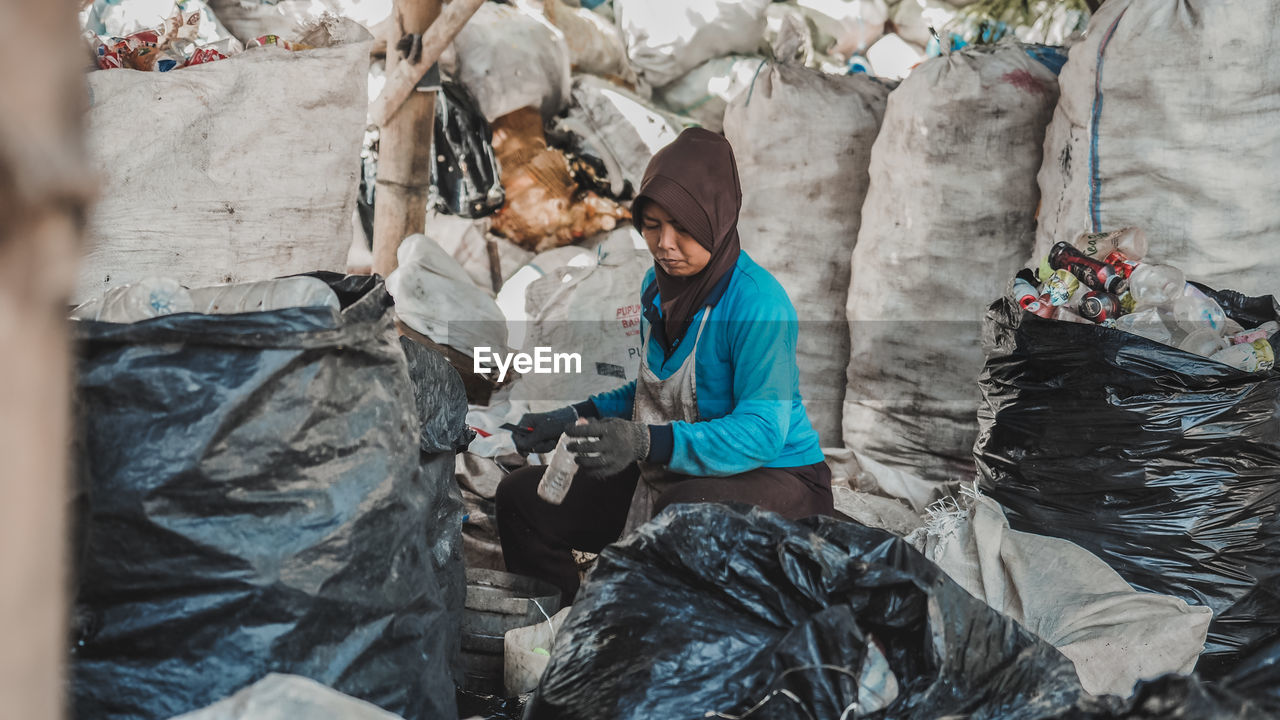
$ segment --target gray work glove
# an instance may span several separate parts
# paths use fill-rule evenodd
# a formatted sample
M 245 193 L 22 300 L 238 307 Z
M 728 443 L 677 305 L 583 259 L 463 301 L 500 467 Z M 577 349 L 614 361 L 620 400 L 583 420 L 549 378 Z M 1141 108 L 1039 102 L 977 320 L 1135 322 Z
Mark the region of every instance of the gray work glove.
M 578 468 L 589 477 L 602 478 L 619 474 L 631 464 L 647 457 L 650 445 L 649 430 L 647 424 L 616 418 L 590 419 L 584 424 L 570 426 L 565 432 L 569 437 L 579 439 L 567 443 L 566 448 L 574 453 Z
M 522 416 L 516 424 L 520 429 L 512 431 L 512 438 L 518 452 L 524 455 L 531 453 L 547 453 L 552 451 L 566 428 L 574 423 L 578 417 L 577 411 L 570 406 L 543 413 L 528 413 Z

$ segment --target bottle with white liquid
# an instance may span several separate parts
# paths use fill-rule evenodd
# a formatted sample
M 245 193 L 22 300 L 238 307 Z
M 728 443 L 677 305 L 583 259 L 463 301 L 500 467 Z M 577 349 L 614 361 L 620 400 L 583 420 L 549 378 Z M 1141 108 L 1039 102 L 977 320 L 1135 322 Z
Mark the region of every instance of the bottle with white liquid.
M 546 471 L 543 475 L 537 489 L 538 496 L 545 501 L 554 505 L 560 505 L 566 497 L 578 468 L 574 454 L 565 447 L 570 440 L 570 436 L 566 434 L 561 437 L 553 451 Z M 586 423 L 586 419 L 580 417 L 576 424 L 580 425 Z

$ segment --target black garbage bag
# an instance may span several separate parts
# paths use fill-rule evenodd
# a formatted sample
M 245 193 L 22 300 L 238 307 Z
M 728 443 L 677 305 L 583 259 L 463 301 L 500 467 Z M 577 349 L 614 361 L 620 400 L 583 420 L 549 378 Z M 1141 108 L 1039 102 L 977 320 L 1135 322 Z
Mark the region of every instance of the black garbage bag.
M 313 307 L 234 315 L 175 314 L 132 324 L 74 323 L 77 346 L 78 468 L 86 492 L 85 549 L 78 579 L 77 632 L 72 669 L 75 716 L 82 718 L 159 720 L 210 705 L 273 672 L 300 674 L 414 720 L 456 717 L 453 676 L 465 584 L 460 552 L 461 505 L 453 482 L 453 451 L 423 454 L 413 385 L 388 313 L 389 299 L 378 278 L 323 275 L 339 296 L 342 311 Z M 440 394 L 440 411 L 457 418 L 456 398 Z M 457 426 L 445 434 L 458 439 L 466 430 Z
M 1280 639 L 1257 648 L 1234 668 L 1229 675 L 1222 679 L 1218 684 L 1222 689 L 1236 696 L 1247 698 L 1274 717 L 1280 717 Z
M 467 424 L 466 417 L 468 406 L 464 385 L 459 374 L 442 354 L 402 336 L 400 343 L 407 360 L 409 375 L 413 385 L 420 427 L 420 450 L 425 454 L 462 451 L 475 438 L 475 432 Z
M 605 548 L 556 640 L 550 664 L 527 710 L 526 720 L 735 718 L 812 720 L 860 717 L 933 720 L 945 716 L 1015 720 L 1050 717 L 1075 705 L 1084 696 L 1071 663 L 1051 646 L 973 597 L 902 540 L 884 531 L 819 516 L 795 522 L 746 506 L 675 505 L 619 543 Z M 873 646 L 896 680 L 859 687 L 873 660 Z M 884 697 L 896 682 L 896 699 L 870 715 L 855 709 L 877 688 Z
M 444 82 L 436 98 L 434 145 L 431 168 L 431 199 L 438 212 L 472 218 L 486 217 L 497 211 L 505 203 L 505 194 L 500 181 L 500 170 L 492 145 L 492 130 L 477 103 L 463 85 L 452 82 Z
M 1008 296 L 991 305 L 983 325 L 987 361 L 981 376 L 980 433 L 974 448 L 984 490 L 1004 506 L 1013 528 L 1069 539 L 1099 556 L 1137 589 L 1169 595 L 1210 607 L 1216 615 L 1197 671 L 1209 680 L 1221 676 L 1254 647 L 1280 634 L 1280 372 L 1248 373 L 1138 336 L 1100 326 L 1046 320 L 1025 312 Z M 1228 301 L 1223 306 L 1247 326 L 1278 315 L 1273 298 Z
M 479 218 L 491 215 L 505 204 L 505 193 L 501 182 L 500 167 L 492 146 L 492 130 L 476 102 L 463 85 L 446 81 L 436 95 L 433 151 L 430 162 L 429 206 L 440 213 L 470 218 Z M 368 133 L 362 153 L 360 179 L 357 197 L 357 211 L 366 238 L 372 243 L 379 146 L 379 132 L 375 130 Z

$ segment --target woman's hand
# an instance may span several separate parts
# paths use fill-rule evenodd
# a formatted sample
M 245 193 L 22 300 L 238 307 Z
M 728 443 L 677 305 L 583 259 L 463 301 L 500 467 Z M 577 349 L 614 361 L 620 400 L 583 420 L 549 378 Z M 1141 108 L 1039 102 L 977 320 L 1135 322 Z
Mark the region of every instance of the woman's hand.
M 589 420 L 585 423 L 571 426 L 565 433 L 572 438 L 580 438 L 565 445 L 574 454 L 578 466 L 588 477 L 601 478 L 617 475 L 633 463 L 646 458 L 649 451 L 649 429 L 646 424 L 617 418 Z
M 516 424 L 520 427 L 512 432 L 512 438 L 518 452 L 522 454 L 551 452 L 566 428 L 574 423 L 579 416 L 572 406 L 541 413 L 526 413 Z

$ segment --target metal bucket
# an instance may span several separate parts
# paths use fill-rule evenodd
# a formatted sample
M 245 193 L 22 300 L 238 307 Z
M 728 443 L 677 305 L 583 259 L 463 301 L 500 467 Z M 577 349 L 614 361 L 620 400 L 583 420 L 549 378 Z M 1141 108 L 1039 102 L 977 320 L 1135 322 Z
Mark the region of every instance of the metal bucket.
M 463 689 L 494 695 L 504 695 L 504 635 L 509 630 L 544 622 L 560 609 L 560 591 L 551 584 L 532 578 L 494 570 L 467 569 L 467 591 L 462 623 L 462 643 L 461 662 L 464 673 Z

